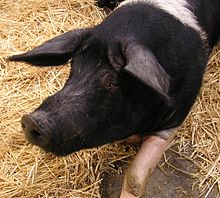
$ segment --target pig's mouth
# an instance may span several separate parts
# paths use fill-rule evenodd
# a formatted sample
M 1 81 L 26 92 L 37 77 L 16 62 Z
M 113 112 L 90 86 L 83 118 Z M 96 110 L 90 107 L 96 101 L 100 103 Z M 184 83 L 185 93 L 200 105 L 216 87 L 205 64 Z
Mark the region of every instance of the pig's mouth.
M 35 111 L 35 112 L 23 116 L 21 120 L 21 124 L 26 138 L 31 144 L 36 145 L 43 149 L 46 152 L 52 153 L 57 156 L 65 156 L 74 152 L 84 149 L 95 147 L 109 143 L 117 141 L 122 141 L 130 136 L 135 133 L 128 134 L 127 131 L 134 132 L 131 128 L 129 130 L 126 126 L 126 133 L 124 132 L 122 136 L 117 136 L 118 133 L 112 133 L 112 131 L 125 131 L 124 127 L 120 128 L 113 127 L 108 129 L 106 133 L 103 133 L 103 128 L 99 129 L 95 129 L 99 132 L 95 133 L 89 129 L 92 128 L 84 125 L 84 129 L 77 130 L 73 131 L 73 127 L 70 123 L 63 121 L 59 120 L 59 122 L 56 122 L 56 118 L 49 115 L 43 111 Z M 98 136 L 93 134 L 99 134 Z
M 55 144 L 57 145 L 50 146 L 46 148 L 42 148 L 45 152 L 49 152 L 52 153 L 57 156 L 65 156 L 77 151 L 79 151 L 82 147 L 81 143 L 79 142 L 81 141 L 75 141 L 70 139 L 69 141 L 66 141 L 60 144 Z

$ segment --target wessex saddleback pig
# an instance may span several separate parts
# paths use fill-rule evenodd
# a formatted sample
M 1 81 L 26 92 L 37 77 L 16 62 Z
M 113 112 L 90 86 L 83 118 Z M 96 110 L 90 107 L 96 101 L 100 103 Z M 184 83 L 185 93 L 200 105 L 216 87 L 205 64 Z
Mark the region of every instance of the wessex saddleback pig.
M 90 148 L 135 136 L 142 138 L 142 145 L 133 163 L 126 174 L 121 194 L 122 198 L 140 197 L 148 177 L 153 170 L 175 135 L 176 128 L 181 125 L 189 112 L 199 92 L 209 53 L 218 40 L 220 33 L 220 0 L 125 0 L 100 24 L 91 28 L 73 30 L 56 37 L 23 54 L 10 57 L 10 61 L 21 61 L 38 66 L 58 66 L 66 63 L 71 60 L 71 69 L 69 77 L 64 86 L 60 91 L 46 99 L 34 112 L 23 116 L 21 121 L 27 140 L 56 155 L 66 155 L 84 148 Z M 100 5 L 109 5 L 110 1 L 99 1 Z

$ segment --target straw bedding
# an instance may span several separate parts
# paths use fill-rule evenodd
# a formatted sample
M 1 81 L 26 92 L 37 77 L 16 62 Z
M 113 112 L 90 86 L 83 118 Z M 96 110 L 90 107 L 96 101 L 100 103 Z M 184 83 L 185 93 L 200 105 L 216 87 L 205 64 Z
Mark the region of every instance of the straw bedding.
M 115 161 L 127 161 L 135 155 L 135 150 L 133 147 L 114 144 L 75 153 L 66 157 L 58 158 L 42 151 L 37 147 L 28 144 L 21 132 L 20 119 L 22 115 L 31 111 L 41 103 L 45 97 L 52 94 L 60 89 L 63 85 L 68 75 L 69 70 L 69 66 L 65 66 L 57 68 L 46 68 L 42 69 L 19 63 L 11 63 L 7 62 L 5 57 L 25 51 L 40 44 L 48 39 L 74 28 L 81 28 L 95 25 L 101 21 L 105 16 L 99 9 L 95 7 L 93 1 L 83 0 L 22 0 L 16 1 L 0 0 L 0 98 L 0 197 L 66 197 L 100 197 L 100 193 L 99 189 L 102 173 L 111 169 Z M 198 187 L 203 195 L 208 194 L 215 184 L 220 189 L 220 138 L 219 134 L 220 128 L 220 47 L 214 50 L 210 59 L 202 90 L 198 99 L 187 119 L 179 131 L 177 138 L 173 143 L 177 149 L 175 150 L 181 157 L 186 158 L 191 161 L 198 167 L 198 171 L 192 174 L 196 179 L 194 185 Z

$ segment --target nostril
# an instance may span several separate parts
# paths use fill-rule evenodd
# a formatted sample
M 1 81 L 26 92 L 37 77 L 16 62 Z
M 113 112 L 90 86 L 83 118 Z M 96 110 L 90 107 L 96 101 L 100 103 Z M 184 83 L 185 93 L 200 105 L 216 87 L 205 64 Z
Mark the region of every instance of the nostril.
M 39 128 L 38 124 L 35 120 L 31 115 L 25 115 L 22 117 L 21 124 L 22 128 L 24 131 L 27 137 L 32 140 L 39 138 L 42 134 Z
M 41 135 L 41 133 L 35 129 L 30 130 L 29 132 L 32 137 L 32 138 L 36 139 L 40 137 Z

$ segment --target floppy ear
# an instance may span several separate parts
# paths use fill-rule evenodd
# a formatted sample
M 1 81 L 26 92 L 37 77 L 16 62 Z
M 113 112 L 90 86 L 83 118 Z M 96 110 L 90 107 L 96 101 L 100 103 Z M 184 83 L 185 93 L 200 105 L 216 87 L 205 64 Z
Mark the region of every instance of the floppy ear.
M 123 53 L 125 60 L 126 58 L 126 63 L 124 69 L 124 71 L 128 73 L 138 79 L 143 83 L 154 90 L 158 95 L 157 102 L 159 105 L 157 111 L 160 112 L 160 115 L 154 123 L 158 128 L 153 129 L 157 130 L 163 127 L 168 127 L 168 121 L 172 118 L 175 113 L 177 109 L 177 104 L 175 100 L 168 95 L 170 84 L 170 77 L 159 63 L 154 55 L 151 51 L 144 47 L 134 42 L 129 44 L 124 48 Z
M 137 78 L 145 84 L 166 97 L 168 97 L 167 92 L 168 94 L 170 82 L 170 77 L 159 63 L 151 51 L 146 48 L 145 48 L 140 45 L 135 43 L 130 43 L 132 44 L 127 45 L 124 50 L 124 55 L 127 62 L 127 63 L 124 69 L 126 72 L 132 75 Z
M 10 62 L 11 61 L 20 61 L 28 63 L 33 65 L 40 66 L 54 66 L 63 64 L 67 62 L 78 48 L 81 43 L 89 36 L 89 31 L 86 29 L 79 29 L 71 31 L 70 31 L 54 38 L 31 50 L 25 53 L 18 55 L 16 55 L 9 57 Z
M 177 107 L 174 99 L 169 97 L 168 93 L 170 84 L 170 77 L 165 71 L 151 51 L 137 43 L 138 42 L 133 41 L 128 44 L 125 44 L 118 42 L 118 45 L 113 45 L 109 46 L 107 53 L 108 60 L 113 68 L 121 73 L 123 71 L 136 78 L 143 83 L 149 88 L 155 91 L 158 95 L 158 101 L 160 101 L 160 110 L 158 109 L 161 113 L 160 119 L 159 123 L 166 123 L 167 120 L 170 119 L 175 112 Z

